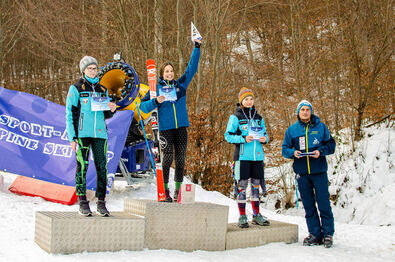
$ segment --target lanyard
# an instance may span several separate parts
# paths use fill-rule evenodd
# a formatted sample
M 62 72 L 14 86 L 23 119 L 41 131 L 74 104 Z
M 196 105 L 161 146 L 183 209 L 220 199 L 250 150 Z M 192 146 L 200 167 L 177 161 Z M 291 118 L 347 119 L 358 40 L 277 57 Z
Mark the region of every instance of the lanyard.
M 253 121 L 256 114 L 256 109 L 253 116 L 252 117 L 251 119 L 251 110 L 249 110 L 250 119 L 248 118 L 243 109 L 242 111 L 248 122 L 249 127 L 253 125 L 250 123 L 255 121 Z
M 89 85 L 92 89 L 92 97 L 95 92 L 95 87 L 97 86 L 97 82 L 96 84 L 93 84 L 86 80 L 85 83 L 88 83 Z
M 165 81 L 165 83 L 168 88 L 172 88 L 173 87 L 174 89 L 174 85 L 172 85 L 168 82 L 170 81 Z

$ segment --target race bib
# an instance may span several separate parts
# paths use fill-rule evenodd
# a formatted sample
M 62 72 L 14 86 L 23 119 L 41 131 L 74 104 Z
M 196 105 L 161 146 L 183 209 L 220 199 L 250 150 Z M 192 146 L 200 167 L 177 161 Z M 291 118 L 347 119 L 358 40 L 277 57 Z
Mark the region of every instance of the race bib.
M 159 95 L 165 97 L 165 100 L 163 101 L 175 101 L 177 100 L 177 96 L 175 87 L 173 86 L 160 86 L 159 89 Z
M 304 135 L 303 137 L 299 137 L 299 146 L 300 148 L 298 149 L 302 150 L 306 150 L 306 141 Z
M 258 139 L 264 136 L 263 127 L 250 127 L 249 130 L 249 136 L 252 136 L 253 138 L 253 140 L 260 140 Z
M 109 101 L 110 103 L 110 98 L 106 96 L 104 97 L 99 96 L 95 95 L 92 95 L 91 106 L 91 110 L 94 111 L 105 111 L 110 110 L 110 109 L 107 104 Z

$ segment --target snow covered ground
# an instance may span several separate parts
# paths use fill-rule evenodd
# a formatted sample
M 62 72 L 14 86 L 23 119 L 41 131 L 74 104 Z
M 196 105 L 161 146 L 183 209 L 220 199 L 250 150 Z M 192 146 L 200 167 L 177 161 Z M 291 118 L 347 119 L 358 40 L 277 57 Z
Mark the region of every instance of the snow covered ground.
M 330 159 L 330 168 L 331 192 L 338 192 L 338 198 L 334 207 L 335 225 L 334 247 L 328 250 L 321 246 L 313 247 L 304 247 L 300 243 L 308 233 L 305 223 L 303 207 L 291 209 L 280 213 L 274 209 L 270 210 L 272 205 L 262 204 L 270 209 L 265 209 L 261 212 L 270 219 L 299 224 L 299 244 L 274 243 L 259 247 L 217 252 L 198 251 L 186 252 L 167 250 L 152 250 L 88 253 L 87 252 L 69 255 L 49 255 L 34 243 L 35 211 L 78 211 L 78 205 L 67 206 L 46 201 L 42 199 L 15 195 L 7 190 L 16 176 L 8 173 L 0 173 L 0 261 L 146 261 L 286 261 L 350 261 L 358 259 L 358 261 L 395 261 L 395 206 L 393 202 L 395 191 L 395 130 L 382 127 L 365 130 L 368 137 L 359 143 L 356 152 L 350 152 L 349 147 L 344 140 L 338 148 L 338 154 Z M 107 199 L 109 211 L 122 211 L 124 198 L 155 199 L 155 185 L 151 183 L 141 183 L 132 188 L 125 188 L 125 181 L 115 181 L 114 189 Z M 209 202 L 230 206 L 229 222 L 238 222 L 238 211 L 235 201 L 217 192 L 207 192 L 197 185 L 196 201 Z M 247 204 L 247 213 L 250 218 L 252 213 L 251 206 Z M 1 177 L 5 180 L 1 184 Z M 365 180 L 367 184 L 360 183 Z

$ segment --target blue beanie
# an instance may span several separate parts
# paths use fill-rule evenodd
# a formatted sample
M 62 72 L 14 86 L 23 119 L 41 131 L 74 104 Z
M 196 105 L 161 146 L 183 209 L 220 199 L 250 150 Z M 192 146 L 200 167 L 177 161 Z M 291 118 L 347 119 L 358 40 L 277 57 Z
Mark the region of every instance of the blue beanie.
M 312 113 L 313 113 L 313 109 L 311 103 L 306 100 L 303 100 L 298 104 L 297 109 L 297 115 L 299 115 L 299 110 L 300 112 L 301 107 L 306 106 L 308 106 L 310 108 L 311 112 Z

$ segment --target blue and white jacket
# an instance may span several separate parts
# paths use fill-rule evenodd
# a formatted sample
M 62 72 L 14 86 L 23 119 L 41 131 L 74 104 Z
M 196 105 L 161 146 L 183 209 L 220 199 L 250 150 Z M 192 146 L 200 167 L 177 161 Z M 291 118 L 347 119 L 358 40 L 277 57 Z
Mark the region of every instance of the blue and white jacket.
M 312 114 L 310 123 L 305 123 L 299 120 L 288 128 L 286 131 L 282 147 L 282 154 L 285 158 L 294 159 L 293 167 L 295 174 L 313 174 L 326 172 L 328 168 L 326 158 L 325 156 L 334 153 L 336 145 L 334 138 L 331 135 L 326 125 L 320 121 L 319 117 Z M 318 158 L 308 157 L 295 158 L 293 153 L 297 150 L 304 152 L 312 152 L 316 150 L 320 151 L 320 156 Z
M 234 161 L 244 160 L 251 161 L 264 161 L 264 150 L 261 142 L 254 140 L 249 143 L 246 142 L 245 138 L 249 133 L 249 127 L 263 127 L 264 136 L 266 137 L 267 141 L 269 140 L 266 131 L 264 120 L 256 111 L 254 106 L 251 108 L 242 108 L 238 106 L 236 109 L 235 113 L 230 116 L 228 122 L 225 134 L 226 141 L 230 143 L 235 144 L 235 148 L 233 156 Z
M 173 86 L 176 88 L 177 100 L 173 102 L 168 101 L 158 104 L 155 99 L 150 99 L 150 91 L 145 95 L 140 104 L 140 108 L 144 113 L 148 113 L 158 107 L 159 129 L 160 131 L 179 128 L 182 127 L 189 127 L 189 123 L 186 102 L 186 96 L 187 88 L 197 71 L 200 57 L 200 47 L 195 47 L 193 51 L 185 73 L 177 80 L 166 81 L 160 76 L 157 85 L 157 96 L 159 96 L 159 86 Z
M 81 77 L 78 82 L 70 86 L 66 102 L 66 127 L 68 138 L 70 142 L 78 138 L 86 137 L 107 139 L 107 127 L 105 121 L 105 119 L 112 117 L 115 112 L 107 111 L 91 111 L 91 101 L 93 92 L 98 96 L 108 96 L 108 92 L 106 88 L 98 83 L 99 79 L 98 78 L 90 79 L 86 77 Z

